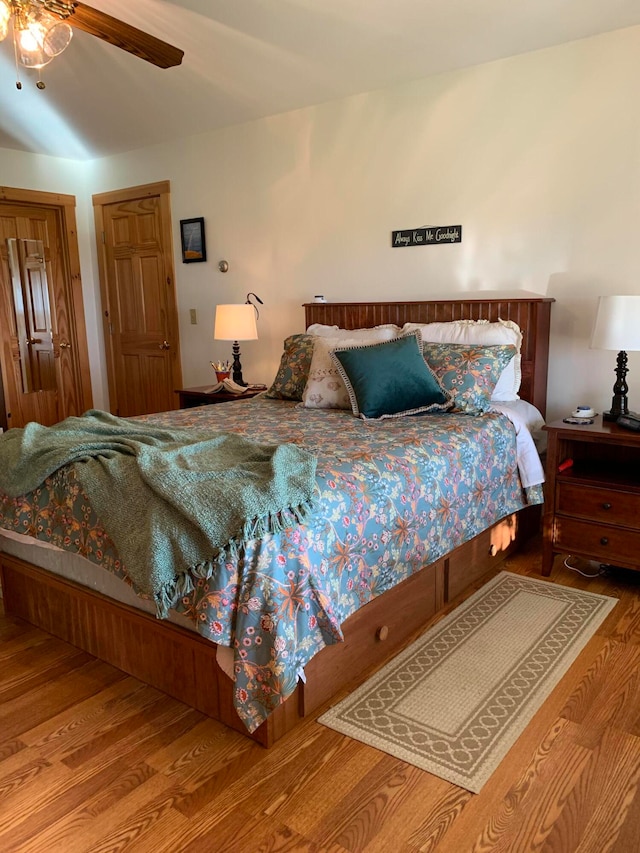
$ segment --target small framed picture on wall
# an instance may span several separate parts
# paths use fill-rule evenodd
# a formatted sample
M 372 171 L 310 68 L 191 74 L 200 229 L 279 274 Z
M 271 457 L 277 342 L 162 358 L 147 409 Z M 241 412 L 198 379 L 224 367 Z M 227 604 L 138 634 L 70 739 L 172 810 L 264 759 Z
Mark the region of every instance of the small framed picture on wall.
M 182 254 L 182 262 L 187 263 L 202 262 L 206 261 L 206 248 L 204 224 L 204 217 L 199 217 L 184 220 L 180 220 L 180 227 Z

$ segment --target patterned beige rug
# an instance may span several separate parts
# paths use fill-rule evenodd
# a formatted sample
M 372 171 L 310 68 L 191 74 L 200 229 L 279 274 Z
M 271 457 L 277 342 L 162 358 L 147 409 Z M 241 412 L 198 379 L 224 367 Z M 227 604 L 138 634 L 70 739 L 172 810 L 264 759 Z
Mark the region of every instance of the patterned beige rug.
M 386 752 L 464 788 L 477 793 L 613 607 L 615 599 L 509 573 L 501 572 L 355 691 L 318 719 L 322 724 Z

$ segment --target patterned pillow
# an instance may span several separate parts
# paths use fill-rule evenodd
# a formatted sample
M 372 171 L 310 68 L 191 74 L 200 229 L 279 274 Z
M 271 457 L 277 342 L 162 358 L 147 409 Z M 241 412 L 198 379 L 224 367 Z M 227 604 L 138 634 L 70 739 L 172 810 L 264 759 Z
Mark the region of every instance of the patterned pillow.
M 307 381 L 313 353 L 314 336 L 309 334 L 295 334 L 288 337 L 284 342 L 284 349 L 277 374 L 271 386 L 264 396 L 274 399 L 301 401 Z
M 460 412 L 473 415 L 479 415 L 490 410 L 492 393 L 503 370 L 516 354 L 516 347 L 512 345 L 482 346 L 478 345 L 423 342 L 423 356 L 439 379 L 445 389 L 453 395 L 454 401 L 453 412 Z
M 351 404 L 349 394 L 342 377 L 330 355 L 331 351 L 340 348 L 389 340 L 389 328 L 374 328 L 365 330 L 355 330 L 363 333 L 352 337 L 345 337 L 351 333 L 345 330 L 336 337 L 318 336 L 314 338 L 314 349 L 307 382 L 302 398 L 304 406 L 310 408 L 322 408 L 351 409 Z
M 423 342 L 443 343 L 490 346 L 497 345 L 514 345 L 517 351 L 515 357 L 506 365 L 493 390 L 492 397 L 493 401 L 511 401 L 519 399 L 518 393 L 521 382 L 521 357 L 522 333 L 520 327 L 513 321 L 500 319 L 495 322 L 484 320 L 458 320 L 443 322 L 434 322 L 423 325 L 412 323 L 406 323 L 403 328 L 403 335 L 420 328 Z

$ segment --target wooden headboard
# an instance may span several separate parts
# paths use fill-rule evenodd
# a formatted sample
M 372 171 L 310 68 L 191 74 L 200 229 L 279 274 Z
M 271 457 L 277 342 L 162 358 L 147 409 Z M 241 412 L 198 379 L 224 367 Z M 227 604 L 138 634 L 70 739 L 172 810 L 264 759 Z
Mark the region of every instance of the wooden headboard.
M 519 396 L 536 406 L 544 416 L 546 412 L 546 404 L 550 317 L 552 298 L 538 297 L 537 298 L 491 299 L 470 299 L 400 302 L 304 303 L 306 327 L 314 323 L 333 325 L 348 329 L 365 328 L 388 323 L 393 323 L 400 326 L 407 322 L 425 323 L 434 322 L 444 322 L 461 319 L 511 320 L 518 324 L 523 334 L 522 350 L 522 382 Z

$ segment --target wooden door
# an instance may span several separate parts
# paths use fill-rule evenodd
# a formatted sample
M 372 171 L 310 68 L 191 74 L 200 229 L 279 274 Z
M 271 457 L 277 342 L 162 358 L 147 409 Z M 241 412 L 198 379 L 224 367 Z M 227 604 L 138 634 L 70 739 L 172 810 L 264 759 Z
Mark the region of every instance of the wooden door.
M 0 359 L 4 391 L 5 425 L 16 427 L 34 421 L 49 425 L 71 415 L 79 415 L 92 406 L 87 347 L 77 250 L 73 197 L 3 188 L 0 197 Z M 13 204 L 11 199 L 28 202 Z
M 163 183 L 94 196 L 98 244 L 101 249 L 101 280 L 111 411 L 125 417 L 175 409 L 179 405 L 175 392 L 182 384 L 177 310 L 174 282 L 168 184 Z
M 40 392 L 53 395 L 57 407 L 57 379 L 55 373 L 53 338 L 53 323 L 50 303 L 46 260 L 51 255 L 41 240 L 7 238 L 7 244 L 17 331 L 23 392 Z

